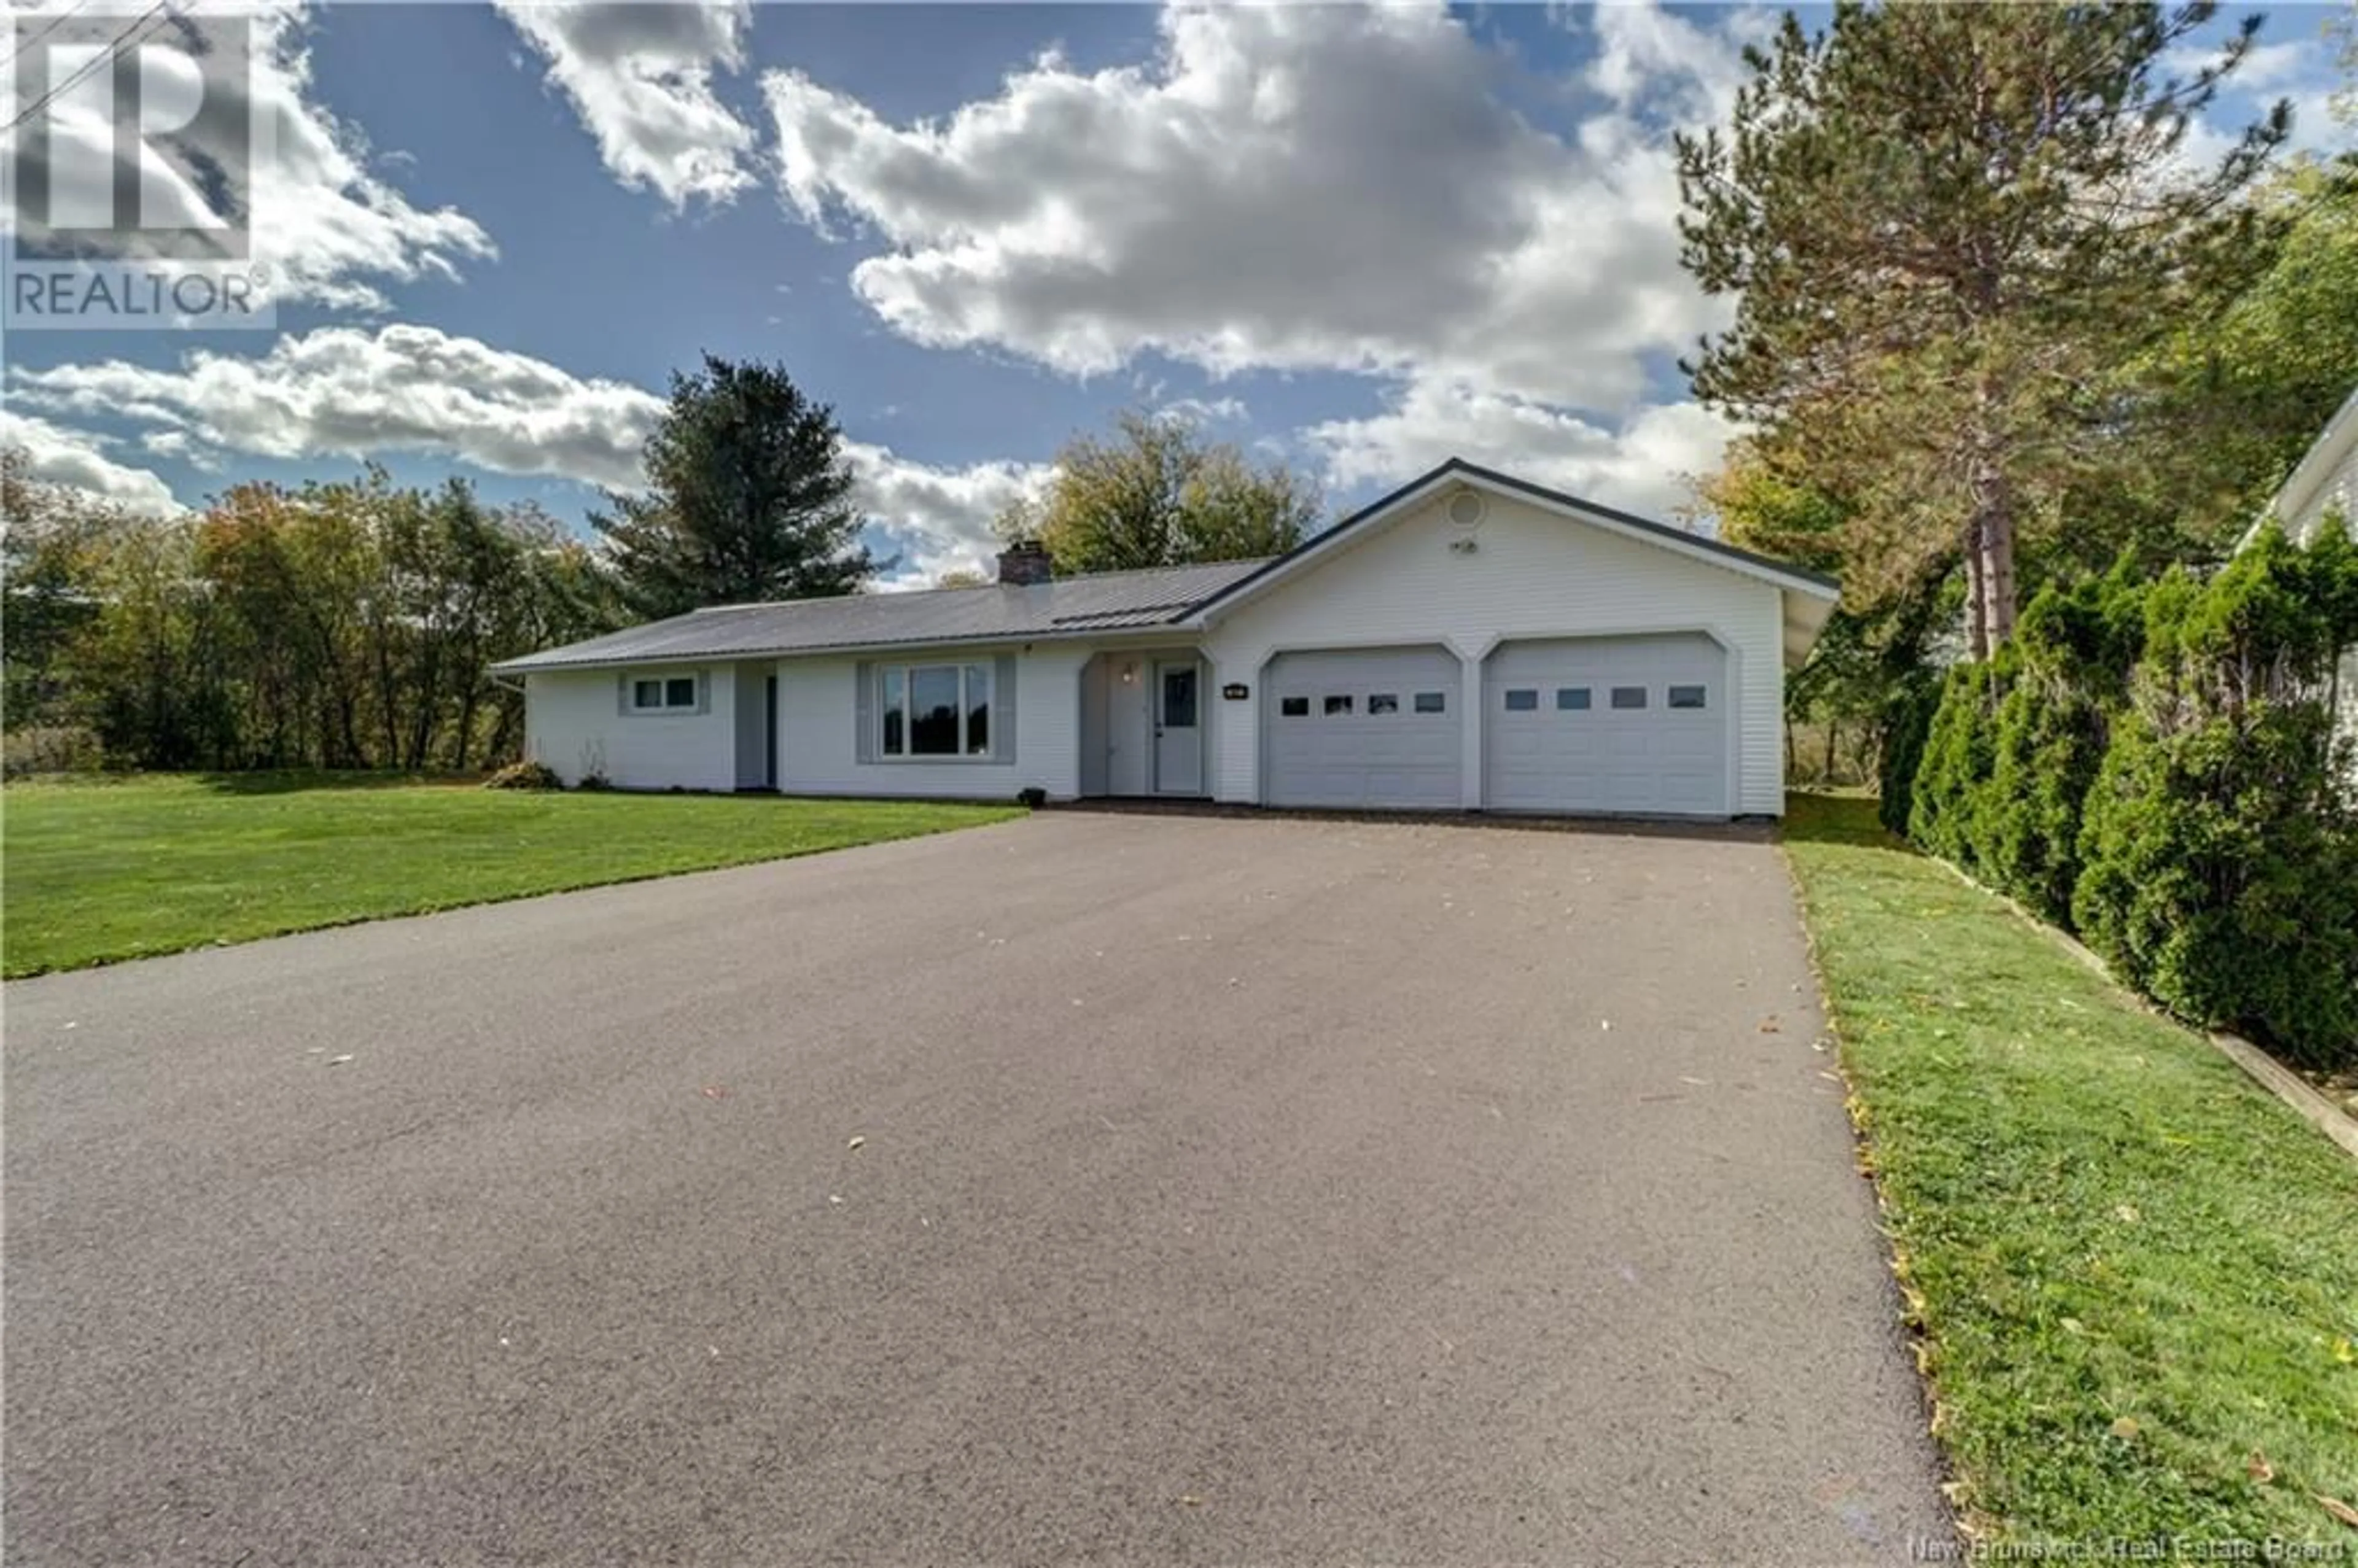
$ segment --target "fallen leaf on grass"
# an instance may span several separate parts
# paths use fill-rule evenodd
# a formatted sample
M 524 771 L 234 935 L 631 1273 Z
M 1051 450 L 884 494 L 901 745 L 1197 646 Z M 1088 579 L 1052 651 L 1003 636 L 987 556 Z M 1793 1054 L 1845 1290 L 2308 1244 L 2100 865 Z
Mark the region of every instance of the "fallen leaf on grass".
M 2358 1529 L 2358 1509 L 2344 1502 L 2320 1495 L 2314 1495 L 2314 1499 L 2339 1521 L 2353 1529 Z
M 2261 1450 L 2255 1449 L 2247 1459 L 2246 1467 L 2247 1474 L 2256 1485 L 2268 1485 L 2275 1479 L 2275 1473 L 2272 1465 Z
M 2117 1419 L 2112 1422 L 2110 1430 L 2113 1435 L 2125 1441 L 2135 1440 L 2141 1431 L 2140 1425 L 2135 1418 L 2125 1416 Z
M 2141 1214 L 2137 1208 L 2131 1205 L 2124 1204 L 2116 1206 L 2115 1212 L 2117 1218 L 2125 1223 L 2135 1224 L 2141 1221 Z

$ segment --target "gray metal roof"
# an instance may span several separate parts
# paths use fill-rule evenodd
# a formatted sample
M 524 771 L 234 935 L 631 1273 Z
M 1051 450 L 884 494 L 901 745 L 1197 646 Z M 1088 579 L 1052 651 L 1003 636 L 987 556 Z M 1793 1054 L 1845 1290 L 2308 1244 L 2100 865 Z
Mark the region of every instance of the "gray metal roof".
M 899 593 L 873 593 L 708 609 L 503 662 L 492 667 L 502 674 L 703 658 L 741 657 L 907 643 L 1019 641 L 1163 624 L 1181 620 L 1195 606 L 1262 567 L 1259 558 L 1186 567 L 1077 576 L 1024 588 L 999 585 Z

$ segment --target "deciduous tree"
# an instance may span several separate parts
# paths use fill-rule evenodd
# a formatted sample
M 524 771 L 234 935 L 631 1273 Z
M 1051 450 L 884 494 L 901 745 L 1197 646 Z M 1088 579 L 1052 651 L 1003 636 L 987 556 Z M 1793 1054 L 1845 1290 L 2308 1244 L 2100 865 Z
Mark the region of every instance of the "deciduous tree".
M 1132 410 L 1120 414 L 1112 437 L 1076 436 L 1058 453 L 1055 476 L 1039 499 L 1018 502 L 1001 514 L 995 528 L 1003 538 L 1035 537 L 1044 542 L 1060 571 L 1083 572 L 1141 568 L 1275 555 L 1292 548 L 1316 526 L 1320 507 L 1316 485 L 1280 463 L 1256 467 L 1232 444 L 1206 442 L 1196 426 L 1177 416 Z

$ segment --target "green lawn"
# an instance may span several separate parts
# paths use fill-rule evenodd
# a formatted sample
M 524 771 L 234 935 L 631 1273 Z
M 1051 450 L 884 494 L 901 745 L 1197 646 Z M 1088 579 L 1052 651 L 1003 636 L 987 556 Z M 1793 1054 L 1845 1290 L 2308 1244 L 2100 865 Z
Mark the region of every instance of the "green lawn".
M 2358 1533 L 2318 1499 L 2358 1502 L 2358 1163 L 2251 1084 L 2201 1039 L 2150 1015 L 2002 904 L 1879 831 L 1871 801 L 1796 797 L 1784 839 L 1798 878 L 1850 1081 L 1937 1401 L 1935 1426 L 1952 1458 L 1969 1521 L 2008 1541 L 2171 1538 L 2190 1545 L 2277 1536 L 2358 1558 Z
M 993 821 L 1019 814 L 1011 806 L 683 795 L 492 792 L 469 784 L 364 775 L 155 775 L 117 780 L 10 785 L 0 831 L 0 895 L 5 897 L 5 973 L 14 977 L 362 920 L 797 855 Z

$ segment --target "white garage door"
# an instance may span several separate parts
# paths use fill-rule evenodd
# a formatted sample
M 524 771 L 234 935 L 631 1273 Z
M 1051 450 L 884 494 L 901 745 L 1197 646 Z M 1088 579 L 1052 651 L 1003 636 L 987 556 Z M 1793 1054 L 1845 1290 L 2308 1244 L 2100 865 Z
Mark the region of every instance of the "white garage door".
M 1267 803 L 1273 806 L 1296 806 L 1457 809 L 1462 805 L 1460 661 L 1444 648 L 1327 651 L 1282 654 L 1271 665 L 1265 682 Z
M 1730 739 L 1726 660 L 1721 646 L 1700 633 L 1654 636 L 1508 643 L 1494 652 L 1484 667 L 1485 800 L 1491 807 L 1574 813 L 1726 816 L 1730 811 L 1728 783 Z

